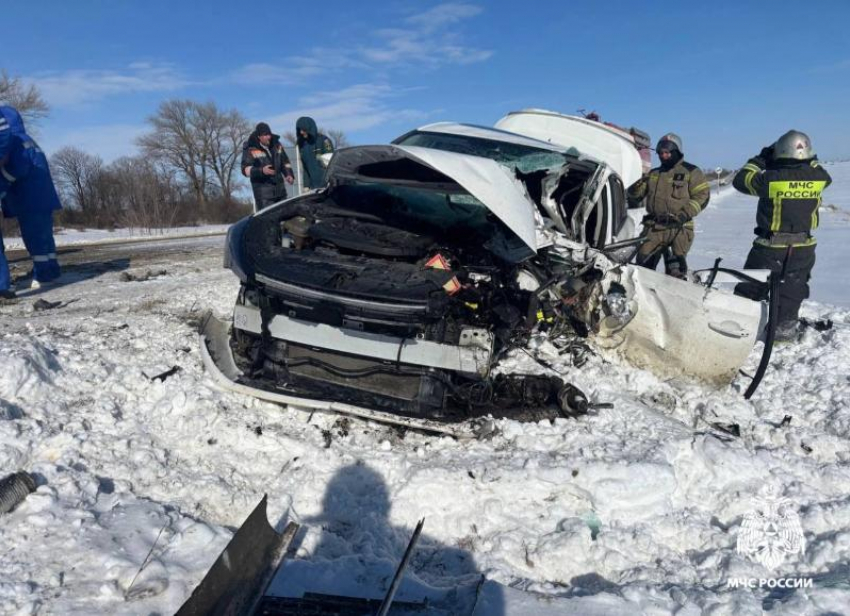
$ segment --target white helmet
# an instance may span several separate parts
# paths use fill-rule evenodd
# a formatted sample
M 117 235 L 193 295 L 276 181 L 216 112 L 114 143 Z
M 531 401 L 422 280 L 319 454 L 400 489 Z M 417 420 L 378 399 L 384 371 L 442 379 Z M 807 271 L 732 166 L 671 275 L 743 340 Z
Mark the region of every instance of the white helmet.
M 676 133 L 667 133 L 659 139 L 656 148 L 657 151 L 663 149 L 675 149 L 682 153 L 682 139 Z
M 811 141 L 805 133 L 794 130 L 790 130 L 778 139 L 774 146 L 774 158 L 782 159 L 808 160 L 815 157 L 815 152 L 811 145 Z

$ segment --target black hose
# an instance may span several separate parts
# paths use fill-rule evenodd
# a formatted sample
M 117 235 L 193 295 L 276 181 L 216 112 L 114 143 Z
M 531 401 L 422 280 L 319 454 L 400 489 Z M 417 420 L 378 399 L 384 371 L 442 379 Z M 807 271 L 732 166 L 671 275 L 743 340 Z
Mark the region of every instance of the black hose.
M 25 472 L 19 472 L 8 476 L 0 480 L 0 514 L 6 513 L 11 511 L 31 493 L 35 491 L 36 487 L 35 483 L 31 476 Z
M 776 321 L 778 314 L 778 292 L 781 276 L 772 273 L 769 280 L 770 288 L 770 292 L 768 316 L 768 322 L 763 354 L 756 372 L 744 396 L 748 401 L 755 392 L 763 378 L 769 363 L 771 355 L 777 322 Z
M 707 288 L 711 289 L 714 283 L 717 274 L 719 270 L 719 268 L 722 258 L 718 257 L 716 259 L 709 278 L 706 284 Z

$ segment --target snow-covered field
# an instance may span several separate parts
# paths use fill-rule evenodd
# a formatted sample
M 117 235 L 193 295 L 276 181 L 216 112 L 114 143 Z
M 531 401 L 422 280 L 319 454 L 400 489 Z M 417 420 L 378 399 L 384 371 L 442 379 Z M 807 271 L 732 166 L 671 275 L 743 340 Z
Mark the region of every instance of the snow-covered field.
M 282 592 L 309 590 L 381 597 L 417 520 L 426 518 L 423 539 L 398 599 L 431 598 L 447 614 L 469 614 L 473 592 L 481 576 L 510 588 L 490 585 L 485 614 L 533 614 L 532 608 L 511 608 L 518 589 L 549 595 L 552 614 L 608 614 L 850 614 L 850 311 L 823 302 L 850 306 L 850 288 L 837 263 L 850 257 L 847 233 L 850 208 L 850 162 L 827 167 L 837 181 L 824 201 L 841 209 L 823 214 L 813 301 L 804 305 L 804 316 L 834 319 L 836 328 L 822 333 L 809 330 L 799 344 L 777 348 L 763 385 L 750 402 L 743 399 L 746 377 L 719 391 L 684 382 L 663 382 L 651 374 L 593 358 L 579 371 L 553 352 L 547 358 L 595 400 L 615 405 L 583 419 L 527 424 L 500 420 L 498 433 L 488 441 L 462 442 L 268 404 L 216 389 L 202 367 L 195 335 L 196 320 L 207 307 L 225 318 L 232 308 L 238 282 L 221 264 L 220 238 L 205 239 L 194 260 L 162 263 L 168 274 L 135 283 L 110 272 L 0 306 L 0 475 L 27 469 L 40 485 L 15 511 L 0 516 L 0 614 L 171 614 L 181 605 L 262 495 L 268 492 L 271 523 L 298 521 L 306 528 L 294 559 L 287 562 L 273 589 Z M 805 552 L 770 571 L 735 551 L 736 541 L 755 494 L 772 486 L 796 507 L 805 536 Z M 751 240 L 755 200 L 726 193 L 701 218 L 694 259 L 709 265 L 717 253 L 731 266 L 741 265 Z M 811 578 L 811 589 L 729 589 L 728 581 L 742 578 Z M 739 424 L 740 438 L 722 436 L 709 423 Z M 33 309 L 37 298 L 67 303 L 43 312 Z M 175 366 L 181 369 L 162 381 L 149 378 Z M 758 348 L 744 369 L 753 374 Z M 517 367 L 540 369 L 517 356 Z

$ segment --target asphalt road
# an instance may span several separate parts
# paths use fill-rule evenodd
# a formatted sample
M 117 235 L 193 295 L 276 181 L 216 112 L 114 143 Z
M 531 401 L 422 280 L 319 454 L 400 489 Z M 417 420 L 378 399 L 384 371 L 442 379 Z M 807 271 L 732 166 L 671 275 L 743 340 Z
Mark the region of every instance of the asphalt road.
M 137 240 L 129 240 L 125 242 L 100 244 L 60 246 L 57 251 L 63 274 L 73 277 L 82 276 L 87 277 L 93 274 L 108 271 L 118 271 L 145 266 L 149 267 L 186 258 L 222 256 L 225 239 L 224 235 L 184 238 L 164 238 Z M 32 263 L 26 250 L 7 250 L 6 254 L 10 264 L 13 280 L 24 280 L 31 277 Z

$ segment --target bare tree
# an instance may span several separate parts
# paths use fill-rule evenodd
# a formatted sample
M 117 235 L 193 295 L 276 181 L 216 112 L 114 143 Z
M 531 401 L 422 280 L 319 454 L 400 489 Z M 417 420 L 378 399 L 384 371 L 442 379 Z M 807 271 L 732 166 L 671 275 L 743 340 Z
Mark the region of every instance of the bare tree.
M 297 145 L 297 138 L 294 131 L 284 131 L 281 136 L 282 141 L 287 145 L 293 147 Z
M 189 183 L 199 205 L 203 206 L 206 202 L 207 190 L 207 176 L 209 169 L 208 154 L 204 140 L 197 127 L 198 122 L 197 103 L 190 100 L 170 100 L 162 103 L 156 114 L 147 119 L 153 127 L 153 132 L 139 138 L 138 143 L 145 155 L 183 174 Z
M 0 104 L 13 105 L 21 114 L 26 122 L 36 122 L 48 115 L 49 107 L 34 84 L 26 85 L 18 78 L 10 77 L 5 70 L 0 70 Z
M 234 174 L 240 160 L 242 144 L 250 132 L 250 124 L 235 108 L 228 111 L 219 110 L 214 103 L 209 102 L 195 107 L 198 116 L 197 129 L 203 142 L 210 168 L 217 181 L 217 187 L 225 201 L 231 201 L 235 186 Z
M 122 157 L 111 163 L 106 170 L 103 187 L 108 193 L 108 200 L 113 211 L 112 218 L 120 225 L 144 229 L 150 232 L 156 229 L 173 226 L 179 223 L 185 212 L 186 201 L 175 177 L 174 171 L 163 168 L 153 161 L 142 156 L 136 157 Z
M 97 197 L 97 183 L 103 170 L 103 161 L 100 157 L 71 146 L 66 146 L 54 153 L 51 158 L 50 163 L 58 187 L 64 198 L 63 201 L 71 203 L 86 215 L 90 215 L 99 205 Z
M 347 137 L 346 133 L 342 130 L 338 129 L 330 129 L 326 130 L 319 130 L 332 140 L 335 149 L 349 147 L 351 144 Z
M 242 141 L 250 130 L 247 121 L 237 110 L 221 111 L 213 102 L 199 103 L 189 100 L 171 100 L 162 103 L 156 114 L 148 119 L 153 128 L 152 132 L 137 140 L 145 155 L 184 176 L 191 187 L 199 206 L 203 209 L 210 196 L 220 195 L 227 199 L 231 198 L 235 188 L 234 172 L 240 158 Z

